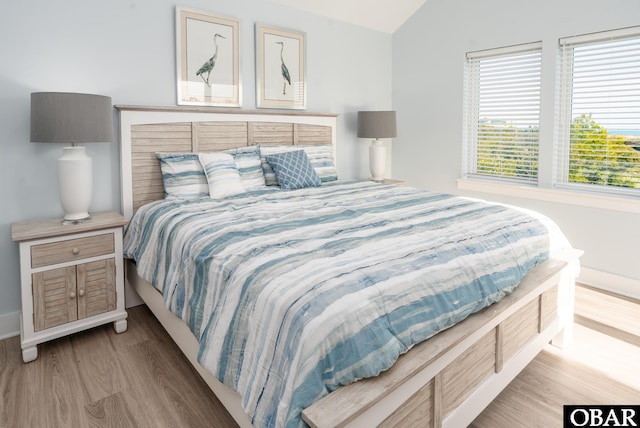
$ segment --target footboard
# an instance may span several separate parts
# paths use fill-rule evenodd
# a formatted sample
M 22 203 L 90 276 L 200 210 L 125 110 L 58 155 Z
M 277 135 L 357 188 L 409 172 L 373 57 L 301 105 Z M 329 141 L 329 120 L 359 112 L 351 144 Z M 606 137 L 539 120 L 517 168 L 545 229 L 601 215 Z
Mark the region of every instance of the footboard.
M 312 427 L 360 426 L 365 427 L 377 426 L 386 427 L 400 426 L 451 427 L 467 426 L 552 339 L 560 345 L 570 339 L 573 317 L 574 280 L 577 273 L 577 261 L 581 251 L 570 251 L 562 255 L 548 260 L 530 271 L 513 293 L 501 301 L 471 316 L 463 322 L 414 347 L 411 351 L 399 358 L 392 368 L 375 378 L 365 379 L 338 389 L 304 411 L 303 418 Z

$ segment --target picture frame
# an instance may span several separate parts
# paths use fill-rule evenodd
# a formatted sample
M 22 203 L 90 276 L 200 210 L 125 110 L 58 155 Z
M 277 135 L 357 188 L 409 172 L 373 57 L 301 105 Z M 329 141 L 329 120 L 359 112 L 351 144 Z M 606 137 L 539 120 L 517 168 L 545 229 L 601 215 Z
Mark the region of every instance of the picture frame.
M 241 95 L 239 33 L 239 20 L 215 15 L 207 12 L 176 6 L 176 54 L 177 76 L 177 105 L 184 105 L 232 107 L 241 107 Z
M 298 31 L 270 26 L 259 23 L 255 23 L 256 47 L 256 104 L 257 108 L 306 109 L 307 88 L 306 81 L 306 33 Z

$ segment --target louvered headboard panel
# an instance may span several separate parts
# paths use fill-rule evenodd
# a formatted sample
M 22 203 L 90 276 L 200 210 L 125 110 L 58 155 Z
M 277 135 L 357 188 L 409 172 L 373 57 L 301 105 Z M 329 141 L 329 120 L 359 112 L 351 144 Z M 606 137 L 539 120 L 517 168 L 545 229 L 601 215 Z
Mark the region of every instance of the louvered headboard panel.
M 159 162 L 156 157 L 155 152 L 195 152 L 216 151 L 257 144 L 304 145 L 336 143 L 336 115 L 328 114 L 294 113 L 232 110 L 219 111 L 202 108 L 115 106 L 120 112 L 122 199 L 124 215 L 128 218 L 141 206 L 149 202 L 164 198 Z

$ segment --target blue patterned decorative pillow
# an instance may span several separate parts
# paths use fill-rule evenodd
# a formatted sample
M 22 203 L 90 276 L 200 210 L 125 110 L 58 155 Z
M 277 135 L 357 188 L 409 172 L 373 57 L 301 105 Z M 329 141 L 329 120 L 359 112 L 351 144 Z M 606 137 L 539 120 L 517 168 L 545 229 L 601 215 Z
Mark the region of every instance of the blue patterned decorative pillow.
M 219 152 L 205 152 L 198 155 L 206 176 L 208 183 L 209 194 L 211 198 L 221 198 L 245 192 L 237 166 L 231 154 Z
M 260 144 L 259 149 L 262 165 L 264 179 L 266 186 L 273 186 L 278 185 L 278 181 L 271 165 L 267 162 L 266 157 L 270 155 L 299 150 L 304 150 L 309 161 L 322 182 L 337 181 L 337 173 L 334 158 L 334 149 L 333 144 L 307 145 L 264 145 Z
M 208 185 L 204 170 L 200 162 L 196 153 L 155 153 L 160 162 L 162 177 L 165 193 L 165 198 L 171 199 L 176 198 L 194 198 L 198 197 L 209 196 L 209 192 Z
M 321 180 L 316 173 L 307 156 L 304 150 L 293 151 L 266 156 L 267 162 L 272 166 L 279 184 L 282 189 L 290 190 L 308 187 L 319 187 L 321 184 Z
M 262 190 L 266 188 L 259 150 L 257 145 L 242 147 L 226 150 L 224 152 L 232 155 L 238 168 L 242 183 L 246 191 Z
M 300 148 L 292 145 L 264 145 L 260 144 L 259 149 L 261 160 L 261 164 L 263 171 L 264 180 L 266 186 L 277 186 L 278 183 L 275 172 L 271 164 L 267 161 L 267 157 L 271 155 L 300 150 Z

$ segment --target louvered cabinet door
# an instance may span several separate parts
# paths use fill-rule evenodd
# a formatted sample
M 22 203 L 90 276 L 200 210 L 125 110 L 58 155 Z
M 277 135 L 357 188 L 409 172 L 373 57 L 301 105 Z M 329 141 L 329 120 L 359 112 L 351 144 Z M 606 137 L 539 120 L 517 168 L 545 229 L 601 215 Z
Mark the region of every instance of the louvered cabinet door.
M 116 307 L 116 285 L 115 276 L 116 274 L 115 259 L 108 259 L 82 264 L 77 266 L 77 292 L 78 320 L 114 310 Z
M 76 281 L 76 266 L 62 268 L 44 271 L 32 274 L 33 300 L 33 306 L 34 330 L 38 331 L 53 327 L 73 321 L 77 320 Z

